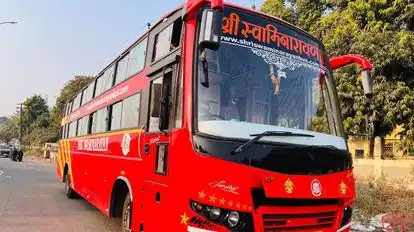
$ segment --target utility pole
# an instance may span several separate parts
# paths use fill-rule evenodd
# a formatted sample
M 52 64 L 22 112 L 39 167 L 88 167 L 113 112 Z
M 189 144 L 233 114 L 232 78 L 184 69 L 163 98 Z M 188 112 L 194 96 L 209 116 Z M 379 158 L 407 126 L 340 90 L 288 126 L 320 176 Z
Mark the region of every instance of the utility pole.
M 19 103 L 16 105 L 16 109 L 17 111 L 20 115 L 20 126 L 19 145 L 21 151 L 23 144 L 23 103 Z

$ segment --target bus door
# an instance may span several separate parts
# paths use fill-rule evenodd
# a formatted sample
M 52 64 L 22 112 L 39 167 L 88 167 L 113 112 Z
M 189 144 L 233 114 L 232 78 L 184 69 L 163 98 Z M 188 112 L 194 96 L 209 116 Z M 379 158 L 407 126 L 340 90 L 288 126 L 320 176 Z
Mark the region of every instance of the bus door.
M 169 206 L 171 203 L 171 194 L 167 194 L 169 189 L 170 180 L 169 163 L 170 159 L 169 146 L 169 142 L 171 134 L 169 128 L 169 117 L 172 104 L 172 79 L 174 71 L 171 70 L 153 78 L 151 78 L 150 87 L 148 125 L 143 139 L 144 143 L 141 148 L 144 152 L 143 162 L 145 163 L 144 186 L 144 197 L 145 197 L 143 214 L 145 218 L 144 229 L 150 231 L 160 230 L 159 218 L 165 213 L 166 218 Z
M 177 11 L 164 20 L 150 31 L 149 35 L 146 61 L 151 67 L 148 73 L 150 87 L 143 91 L 141 118 L 146 122 L 145 128 L 145 132 L 140 135 L 145 137 L 139 140 L 144 142 L 140 145 L 140 149 L 144 154 L 142 160 L 144 169 L 142 194 L 144 198 L 143 203 L 139 210 L 142 218 L 133 218 L 133 221 L 139 220 L 144 222 L 143 226 L 145 231 L 171 231 L 169 223 L 160 223 L 159 218 L 169 218 L 171 206 L 174 205 L 174 197 L 171 193 L 171 170 L 170 163 L 175 154 L 171 154 L 169 142 L 173 136 L 175 125 L 176 105 L 181 104 L 176 102 L 177 93 L 176 93 L 181 51 L 182 22 L 181 11 Z

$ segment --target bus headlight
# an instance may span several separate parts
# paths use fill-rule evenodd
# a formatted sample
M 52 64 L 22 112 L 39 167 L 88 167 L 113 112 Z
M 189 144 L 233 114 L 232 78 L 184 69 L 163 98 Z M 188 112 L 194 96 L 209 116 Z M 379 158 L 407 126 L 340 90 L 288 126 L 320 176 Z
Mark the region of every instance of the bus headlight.
M 210 209 L 209 215 L 211 219 L 215 220 L 219 218 L 221 214 L 221 212 L 220 208 L 219 208 L 214 207 Z
M 239 232 L 250 232 L 254 231 L 253 224 L 253 218 L 250 213 L 234 211 L 205 204 L 190 200 L 190 205 L 193 211 L 202 216 L 209 221 L 214 223 L 228 228 L 233 231 L 235 230 Z
M 229 227 L 233 228 L 237 226 L 239 222 L 240 218 L 239 213 L 236 211 L 232 211 L 228 216 L 227 222 L 228 222 Z

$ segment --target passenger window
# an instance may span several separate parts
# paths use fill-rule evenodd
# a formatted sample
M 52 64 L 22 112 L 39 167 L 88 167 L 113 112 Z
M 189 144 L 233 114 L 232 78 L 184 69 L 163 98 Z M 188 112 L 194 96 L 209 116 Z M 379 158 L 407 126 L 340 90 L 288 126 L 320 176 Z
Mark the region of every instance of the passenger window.
M 127 78 L 128 63 L 129 57 L 130 56 L 129 53 L 128 54 L 124 56 L 121 60 L 118 61 L 117 68 L 115 84 L 116 85 L 120 83 Z
M 88 121 L 89 117 L 88 116 L 81 118 L 78 122 L 78 136 L 83 136 L 87 134 L 88 130 Z
M 108 111 L 106 107 L 102 109 L 97 111 L 96 122 L 97 120 L 96 127 L 96 133 L 104 132 L 107 131 L 108 123 L 107 116 Z
M 65 137 L 65 138 L 69 138 L 69 136 L 70 124 L 66 124 Z
M 83 96 L 83 102 L 82 100 L 83 104 L 82 105 L 86 104 L 87 103 L 93 98 L 94 88 L 95 82 L 92 82 L 85 90 Z
M 121 128 L 121 123 L 122 105 L 122 101 L 117 103 L 116 103 L 111 106 L 110 109 L 110 113 L 111 117 L 110 126 L 109 125 L 110 130 L 117 130 Z
M 114 65 L 107 69 L 103 75 L 102 86 L 101 93 L 105 92 L 113 86 L 114 70 Z
M 72 122 L 71 121 L 69 128 L 69 136 L 70 138 L 75 137 L 76 137 L 77 131 L 77 122 L 76 120 Z
M 86 97 L 88 96 L 86 96 L 88 91 L 88 87 L 86 88 L 82 91 L 82 96 L 83 96 L 81 100 L 80 106 L 83 106 L 87 101 Z
M 96 79 L 96 83 L 94 97 L 95 97 L 99 96 L 102 92 L 102 85 L 103 81 L 103 77 L 102 75 L 100 76 Z
M 70 113 L 69 109 L 70 109 L 69 105 L 70 107 L 69 102 L 67 105 L 66 103 L 64 114 L 64 116 L 68 115 Z
M 78 109 L 80 105 L 82 93 L 79 93 L 75 98 L 73 102 L 72 112 Z
M 122 123 L 121 128 L 131 128 L 138 127 L 139 125 L 139 121 L 140 101 L 140 95 L 139 93 L 124 99 L 123 103 L 122 112 Z
M 97 112 L 93 112 L 95 113 L 92 113 L 89 117 L 88 134 L 92 134 L 96 133 L 97 125 Z
M 154 50 L 152 58 L 152 62 L 158 59 L 167 54 L 174 49 L 179 46 L 180 39 L 181 35 L 182 23 L 182 19 L 177 20 L 155 36 L 154 41 Z
M 77 126 L 76 131 L 76 136 L 80 136 L 81 135 L 82 125 L 81 121 L 82 123 L 81 119 L 78 119 L 77 122 L 76 128 Z
M 143 69 L 145 64 L 146 51 L 147 43 L 147 38 L 146 38 L 134 47 L 130 52 L 129 59 L 127 77 L 131 76 L 137 73 Z

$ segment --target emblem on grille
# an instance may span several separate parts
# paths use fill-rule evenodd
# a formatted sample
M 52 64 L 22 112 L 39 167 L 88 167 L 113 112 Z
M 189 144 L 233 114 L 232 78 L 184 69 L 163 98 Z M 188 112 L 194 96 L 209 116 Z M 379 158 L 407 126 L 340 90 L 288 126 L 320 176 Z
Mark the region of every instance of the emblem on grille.
M 123 155 L 126 156 L 127 156 L 130 151 L 130 146 L 131 138 L 129 134 L 129 133 L 125 134 L 124 134 L 121 145 Z
M 346 194 L 347 188 L 346 184 L 342 181 L 340 185 L 339 186 L 340 191 L 342 194 Z
M 322 192 L 322 188 L 321 184 L 318 180 L 314 179 L 311 184 L 311 190 L 313 195 L 317 197 L 320 196 L 321 196 Z
M 293 193 L 294 189 L 294 185 L 292 181 L 288 178 L 285 182 L 284 184 L 285 190 L 286 192 L 290 194 Z

